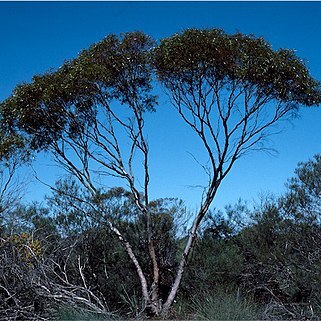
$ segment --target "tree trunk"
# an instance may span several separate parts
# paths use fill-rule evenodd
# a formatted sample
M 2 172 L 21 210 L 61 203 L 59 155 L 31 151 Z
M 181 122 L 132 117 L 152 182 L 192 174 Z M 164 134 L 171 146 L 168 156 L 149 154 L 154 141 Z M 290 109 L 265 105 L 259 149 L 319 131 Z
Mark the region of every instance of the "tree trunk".
M 184 251 L 183 251 L 175 279 L 170 292 L 168 296 L 166 301 L 162 307 L 161 316 L 166 317 L 167 316 L 173 303 L 180 285 L 190 253 L 194 246 L 197 234 L 197 230 L 203 218 L 206 214 L 215 196 L 221 181 L 219 180 L 213 180 L 211 186 L 208 191 L 206 199 L 194 221 L 191 229 L 189 235 Z
M 113 226 L 111 222 L 108 222 L 109 224 L 110 229 L 116 234 L 118 238 L 125 248 L 128 255 L 135 266 L 138 275 L 141 283 L 142 292 L 145 303 L 145 305 L 149 303 L 150 299 L 149 300 L 148 286 L 147 281 L 144 274 L 142 269 L 135 255 L 129 242 L 125 239 L 117 228 Z
M 161 308 L 159 297 L 159 270 L 154 244 L 152 238 L 149 239 L 149 245 L 148 243 L 150 257 L 152 262 L 153 276 L 153 281 L 151 285 L 150 294 L 150 300 L 147 306 L 146 305 L 147 314 L 151 316 L 157 316 L 160 314 Z

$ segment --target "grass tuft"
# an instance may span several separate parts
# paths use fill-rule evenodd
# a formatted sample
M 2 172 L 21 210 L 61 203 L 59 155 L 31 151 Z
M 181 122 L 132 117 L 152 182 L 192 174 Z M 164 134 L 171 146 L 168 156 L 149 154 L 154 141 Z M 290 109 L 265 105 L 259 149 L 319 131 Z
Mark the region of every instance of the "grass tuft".
M 59 321 L 108 321 L 115 320 L 114 316 L 111 314 L 100 314 L 79 309 L 67 307 L 62 307 L 58 309 L 57 314 L 56 320 Z
M 208 320 L 227 320 L 231 321 L 242 320 L 260 320 L 260 310 L 256 304 L 251 300 L 247 298 L 241 296 L 239 292 L 235 293 L 228 293 L 220 292 L 208 296 L 202 300 L 195 300 L 193 304 L 197 319 Z

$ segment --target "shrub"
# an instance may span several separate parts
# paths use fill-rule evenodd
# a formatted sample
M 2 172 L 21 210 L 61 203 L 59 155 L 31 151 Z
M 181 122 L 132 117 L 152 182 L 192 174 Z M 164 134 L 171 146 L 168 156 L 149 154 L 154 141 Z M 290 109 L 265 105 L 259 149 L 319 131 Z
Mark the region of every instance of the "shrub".
M 71 308 L 67 306 L 61 306 L 57 311 L 56 320 L 59 321 L 104 321 L 115 320 L 115 318 L 112 314 L 108 315 L 104 314 L 100 314 L 92 312 L 87 311 L 82 309 L 77 309 L 73 307 Z
M 214 320 L 258 320 L 260 315 L 260 309 L 252 300 L 245 297 L 242 297 L 238 291 L 235 293 L 226 293 L 224 291 L 209 295 L 204 299 L 202 300 L 199 299 L 194 301 L 194 307 L 197 319 Z

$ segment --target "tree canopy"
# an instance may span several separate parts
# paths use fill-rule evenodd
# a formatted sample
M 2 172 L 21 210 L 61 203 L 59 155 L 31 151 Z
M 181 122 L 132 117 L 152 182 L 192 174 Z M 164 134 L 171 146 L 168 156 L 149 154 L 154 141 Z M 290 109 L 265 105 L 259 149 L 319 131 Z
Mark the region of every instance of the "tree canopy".
M 152 39 L 142 33 L 137 32 L 126 34 L 120 39 L 114 35 L 110 35 L 100 42 L 91 46 L 88 50 L 83 50 L 78 57 L 70 61 L 65 62 L 58 70 L 41 75 L 34 76 L 31 83 L 19 85 L 15 89 L 12 95 L 1 104 L 2 128 L 6 128 L 11 132 L 15 130 L 20 133 L 29 137 L 29 148 L 36 150 L 46 148 L 50 142 L 59 139 L 64 131 L 70 135 L 75 136 L 85 128 L 93 125 L 93 121 L 99 112 L 99 106 L 107 108 L 114 99 L 133 107 L 133 99 L 129 96 L 134 93 L 141 99 L 141 111 L 153 110 L 155 97 L 149 94 L 151 87 L 151 72 L 147 62 L 147 52 L 153 44 Z
M 154 50 L 154 61 L 160 80 L 168 86 L 176 84 L 198 88 L 200 77 L 204 78 L 210 83 L 218 82 L 223 84 L 236 83 L 240 86 L 256 91 L 257 96 L 310 106 L 320 103 L 320 83 L 313 79 L 303 61 L 298 58 L 292 50 L 282 49 L 274 51 L 264 39 L 241 34 L 229 35 L 218 29 L 204 30 L 190 29 L 180 34 L 177 34 L 169 38 L 161 40 L 160 45 Z

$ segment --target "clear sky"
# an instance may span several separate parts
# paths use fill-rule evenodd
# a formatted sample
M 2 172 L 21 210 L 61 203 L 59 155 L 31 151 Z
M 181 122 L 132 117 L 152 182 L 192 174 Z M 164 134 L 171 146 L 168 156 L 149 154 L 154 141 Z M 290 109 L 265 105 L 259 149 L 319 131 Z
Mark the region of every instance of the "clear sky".
M 283 48 L 295 49 L 298 56 L 305 60 L 314 77 L 321 80 L 321 2 L 0 2 L 0 100 L 5 99 L 9 95 L 16 84 L 29 81 L 33 75 L 59 67 L 65 59 L 75 58 L 81 50 L 98 41 L 108 34 L 139 30 L 143 31 L 156 39 L 162 38 L 191 27 L 202 28 L 221 28 L 230 33 L 239 32 L 261 36 L 271 43 L 274 49 Z M 298 162 L 307 160 L 317 153 L 321 153 L 321 108 L 306 109 L 301 109 L 301 118 L 288 125 L 286 131 L 277 136 L 272 137 L 271 144 L 280 153 L 275 157 L 260 153 L 255 153 L 240 160 L 226 179 L 215 202 L 215 206 L 220 208 L 229 203 L 234 203 L 240 198 L 250 201 L 257 198 L 259 193 L 283 193 L 285 180 L 291 176 Z M 155 197 L 178 196 L 185 200 L 190 207 L 197 206 L 200 196 L 200 190 L 189 185 L 205 185 L 204 175 L 189 153 L 200 154 L 198 147 L 182 126 L 178 124 L 179 119 L 166 100 L 162 100 L 156 114 L 150 116 L 148 136 L 151 147 L 151 195 Z M 47 181 L 54 179 L 55 172 L 42 157 L 35 166 L 39 171 L 39 175 Z M 46 189 L 31 183 L 28 198 L 40 200 Z

